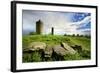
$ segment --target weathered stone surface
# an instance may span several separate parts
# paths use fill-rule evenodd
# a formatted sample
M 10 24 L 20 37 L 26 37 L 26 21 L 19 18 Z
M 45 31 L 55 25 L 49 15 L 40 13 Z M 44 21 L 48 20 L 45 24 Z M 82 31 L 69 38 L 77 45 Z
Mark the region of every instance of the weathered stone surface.
M 29 53 L 33 53 L 35 51 L 39 52 L 43 57 L 48 58 L 52 57 L 53 53 L 55 53 L 60 56 L 63 56 L 67 54 L 75 54 L 76 52 L 76 50 L 75 50 L 66 43 L 63 43 L 63 42 L 59 45 L 52 46 L 48 45 L 48 46 L 43 42 L 33 42 L 29 44 L 28 48 L 23 51 L 24 52 Z
M 29 49 L 23 49 L 23 53 L 31 53 L 34 52 Z
M 57 45 L 53 47 L 53 51 L 57 54 L 62 56 L 66 55 L 67 51 L 62 47 L 59 45 Z
M 46 46 L 47 45 L 43 42 L 33 42 L 29 44 L 28 49 L 32 51 L 39 50 L 45 50 Z
M 44 52 L 46 58 L 47 57 L 51 57 L 52 56 L 53 48 L 52 46 L 47 46 Z
M 77 52 L 75 50 L 66 43 L 62 42 L 61 45 L 67 52 L 67 53 L 71 54 L 75 54 Z

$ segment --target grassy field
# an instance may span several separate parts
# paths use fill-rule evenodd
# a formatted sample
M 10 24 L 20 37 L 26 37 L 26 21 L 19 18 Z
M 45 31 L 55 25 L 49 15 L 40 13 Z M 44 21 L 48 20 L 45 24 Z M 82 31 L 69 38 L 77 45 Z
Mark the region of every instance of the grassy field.
M 78 52 L 74 55 L 72 55 L 68 54 L 64 56 L 64 60 L 79 60 L 90 59 L 91 57 L 90 53 L 91 55 L 91 43 L 90 45 L 91 41 L 90 38 L 77 36 L 70 36 L 56 35 L 24 35 L 22 41 L 23 45 L 23 49 L 26 49 L 28 45 L 32 42 L 44 42 L 48 45 L 55 46 L 53 45 L 60 44 L 62 42 L 64 42 L 68 44 L 70 46 L 74 45 L 78 45 L 82 46 L 82 50 L 83 48 L 82 52 Z M 41 55 L 37 52 L 36 52 L 32 54 L 27 54 L 23 53 L 23 62 L 37 62 L 46 61 L 41 59 Z M 50 61 L 53 61 L 51 58 Z

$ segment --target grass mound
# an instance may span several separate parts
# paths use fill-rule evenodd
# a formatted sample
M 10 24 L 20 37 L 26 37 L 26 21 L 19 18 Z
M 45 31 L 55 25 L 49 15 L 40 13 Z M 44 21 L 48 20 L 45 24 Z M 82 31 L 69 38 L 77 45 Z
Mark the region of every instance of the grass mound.
M 79 60 L 90 59 L 91 57 L 90 53 L 91 55 L 91 48 L 90 50 L 91 46 L 90 42 L 91 42 L 90 38 L 84 37 L 85 36 L 79 37 L 81 36 L 77 37 L 79 36 L 70 36 L 56 35 L 25 35 L 22 37 L 23 49 L 26 49 L 28 45 L 32 42 L 43 42 L 50 46 L 51 44 L 51 46 L 58 45 L 62 42 L 64 42 L 68 44 L 70 46 L 74 45 L 78 45 L 82 46 L 83 51 L 82 49 L 82 51 L 75 54 L 76 55 L 71 55 L 69 54 L 65 55 L 63 59 L 66 60 Z M 44 61 L 42 58 L 40 53 L 36 52 L 32 54 L 29 54 L 23 53 L 23 62 L 39 62 Z M 49 60 L 52 61 L 52 59 Z

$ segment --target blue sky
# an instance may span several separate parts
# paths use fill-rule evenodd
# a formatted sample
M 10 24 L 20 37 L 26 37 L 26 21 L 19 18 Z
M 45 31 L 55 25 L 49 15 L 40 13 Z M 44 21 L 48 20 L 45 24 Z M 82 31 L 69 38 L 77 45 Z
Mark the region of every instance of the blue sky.
M 35 32 L 36 30 L 36 21 L 38 21 L 40 19 L 43 23 L 44 25 L 43 30 L 43 34 L 49 34 L 51 31 L 51 27 L 54 27 L 54 34 L 79 34 L 86 35 L 90 35 L 91 29 L 91 15 L 90 13 L 70 12 L 59 12 L 45 11 L 41 11 L 27 10 L 23 10 L 23 18 L 22 16 L 23 22 L 23 33 Z

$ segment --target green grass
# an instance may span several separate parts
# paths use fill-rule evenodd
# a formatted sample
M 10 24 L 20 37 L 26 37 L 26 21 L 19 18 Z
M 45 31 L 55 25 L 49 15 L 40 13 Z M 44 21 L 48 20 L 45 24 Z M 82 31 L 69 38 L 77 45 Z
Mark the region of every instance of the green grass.
M 70 43 L 71 42 L 78 45 L 83 46 L 81 47 L 85 50 L 90 50 L 91 46 L 90 42 L 91 42 L 90 38 L 82 37 L 67 37 L 70 39 Z
M 35 52 L 30 54 L 28 53 L 23 54 L 23 62 L 38 62 L 43 61 L 41 59 L 41 55 L 37 52 Z
M 90 38 L 84 37 L 74 36 L 70 36 L 56 35 L 26 35 L 22 37 L 23 49 L 27 49 L 28 45 L 32 42 L 44 42 L 48 45 L 55 46 L 53 45 L 60 44 L 62 42 L 64 42 L 70 45 L 70 46 L 74 45 L 78 45 L 82 46 L 82 50 L 83 48 L 82 52 L 78 52 L 74 55 L 72 55 L 68 54 L 64 56 L 64 60 L 79 60 L 90 59 L 91 57 L 90 53 L 91 55 L 91 43 L 90 45 L 91 41 Z M 36 52 L 32 54 L 27 54 L 23 53 L 23 62 L 40 62 L 44 60 L 41 59 L 41 55 L 38 53 Z
M 60 44 L 60 42 L 66 42 L 70 40 L 65 36 L 57 35 L 52 36 L 54 35 L 25 35 L 27 36 L 23 36 L 23 48 L 25 48 L 32 42 L 44 42 L 48 45 L 51 45 Z
M 73 55 L 70 54 L 66 54 L 64 57 L 65 60 L 79 60 L 84 59 L 79 55 L 81 54 L 77 53 Z

